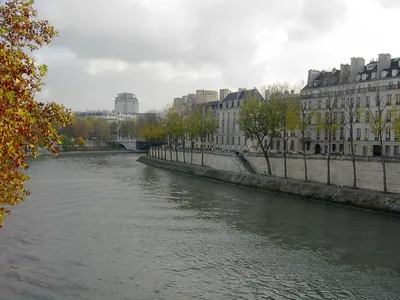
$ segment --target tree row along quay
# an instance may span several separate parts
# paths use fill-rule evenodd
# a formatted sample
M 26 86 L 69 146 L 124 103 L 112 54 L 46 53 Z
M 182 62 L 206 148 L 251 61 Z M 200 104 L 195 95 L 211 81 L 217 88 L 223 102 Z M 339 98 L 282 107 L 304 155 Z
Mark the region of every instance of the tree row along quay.
M 385 132 L 389 128 L 393 128 L 400 139 L 400 110 L 396 107 L 389 107 L 387 102 L 383 98 L 379 91 L 376 92 L 375 99 L 376 106 L 374 111 L 369 108 L 360 108 L 355 99 L 356 88 L 350 88 L 348 92 L 349 96 L 342 106 L 345 112 L 339 121 L 337 94 L 327 91 L 324 105 L 324 113 L 303 104 L 297 95 L 285 92 L 289 87 L 285 84 L 275 84 L 268 87 L 270 94 L 269 100 L 260 99 L 255 93 L 249 93 L 244 102 L 240 107 L 238 122 L 240 129 L 248 139 L 255 141 L 261 149 L 266 162 L 268 175 L 273 175 L 270 160 L 270 151 L 274 138 L 283 137 L 284 177 L 287 178 L 287 158 L 288 150 L 287 143 L 288 132 L 299 130 L 304 164 L 304 180 L 309 180 L 306 147 L 310 130 L 323 131 L 327 132 L 328 150 L 326 156 L 327 171 L 326 184 L 331 185 L 331 167 L 332 145 L 336 132 L 340 126 L 345 126 L 349 132 L 349 137 L 353 175 L 353 181 L 348 184 L 357 189 L 357 178 L 356 159 L 354 143 L 354 126 L 359 120 L 361 115 L 365 116 L 366 121 L 372 132 L 377 136 L 382 150 Z M 159 118 L 158 122 L 144 126 L 140 131 L 140 136 L 155 145 L 169 145 L 169 151 L 188 148 L 186 144 L 188 141 L 193 151 L 195 142 L 200 140 L 201 144 L 200 149 L 204 150 L 205 141 L 213 140 L 218 127 L 214 110 L 206 106 L 195 108 L 186 115 L 177 114 L 173 109 Z M 383 184 L 382 188 L 383 192 L 387 193 L 386 164 L 387 158 L 384 154 L 380 156 L 382 170 Z

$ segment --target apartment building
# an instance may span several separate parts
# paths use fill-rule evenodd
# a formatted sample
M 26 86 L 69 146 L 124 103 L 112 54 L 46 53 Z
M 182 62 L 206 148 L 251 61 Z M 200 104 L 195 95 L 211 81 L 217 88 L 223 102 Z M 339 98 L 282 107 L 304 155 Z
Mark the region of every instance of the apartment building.
M 197 111 L 205 115 L 210 115 L 216 118 L 217 110 L 219 106 L 220 101 L 216 100 L 218 101 L 212 101 L 200 104 L 198 104 L 194 105 L 192 109 Z M 202 146 L 206 149 L 214 149 L 215 147 L 215 136 L 216 135 L 212 134 L 206 137 L 204 142 L 202 142 L 200 138 L 197 138 L 194 144 L 194 148 L 197 149 L 201 149 Z M 187 142 L 187 145 L 190 145 L 190 142 Z
M 309 70 L 307 84 L 300 93 L 300 97 L 303 107 L 307 110 L 313 111 L 313 120 L 307 132 L 307 152 L 311 154 L 327 153 L 329 132 L 317 126 L 318 120 L 331 116 L 339 124 L 332 134 L 332 145 L 331 150 L 333 154 L 351 154 L 349 122 L 350 111 L 355 109 L 353 137 L 356 155 L 369 156 L 378 156 L 382 154 L 389 156 L 400 156 L 400 141 L 393 127 L 393 116 L 391 112 L 395 107 L 400 107 L 400 58 L 391 58 L 391 54 L 379 54 L 378 60 L 373 60 L 366 64 L 363 58 L 351 58 L 350 64 L 342 64 L 339 69 L 328 71 Z M 377 115 L 382 111 L 384 120 L 387 124 L 384 134 L 384 144 L 382 150 L 379 143 L 378 135 L 372 132 L 371 123 L 371 115 Z
M 137 98 L 134 94 L 130 93 L 119 93 L 115 99 L 115 106 L 114 110 L 119 113 L 126 114 L 135 114 L 139 112 L 139 102 Z
M 218 93 L 217 91 L 207 90 L 201 89 L 203 90 L 197 90 L 196 93 L 196 104 L 200 104 L 212 101 L 217 101 L 218 99 Z
M 214 148 L 217 149 L 242 152 L 256 146 L 254 141 L 248 141 L 244 134 L 240 129 L 238 122 L 239 117 L 240 107 L 249 96 L 255 97 L 261 100 L 264 99 L 257 89 L 255 87 L 254 89 L 248 90 L 241 89 L 237 92 L 229 93 L 223 100 L 218 103 L 215 113 L 218 123 L 218 127 L 214 142 Z

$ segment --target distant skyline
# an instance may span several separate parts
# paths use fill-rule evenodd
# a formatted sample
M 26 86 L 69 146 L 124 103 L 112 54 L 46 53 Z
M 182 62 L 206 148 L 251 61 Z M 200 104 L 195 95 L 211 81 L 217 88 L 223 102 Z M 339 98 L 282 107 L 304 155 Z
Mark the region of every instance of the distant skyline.
M 292 84 L 305 80 L 309 69 L 331 69 L 350 62 L 350 57 L 361 56 L 368 62 L 380 53 L 391 53 L 393 58 L 400 56 L 400 41 L 396 38 L 400 1 L 396 0 L 288 0 L 277 1 L 253 0 L 247 2 L 238 0 L 122 0 L 113 2 L 102 0 L 36 0 L 35 5 L 39 12 L 39 17 L 50 21 L 60 34 L 49 47 L 36 54 L 37 61 L 48 64 L 49 72 L 44 81 L 47 85 L 37 99 L 55 101 L 75 110 L 112 110 L 117 93 L 132 92 L 139 98 L 140 112 L 163 108 L 177 97 L 203 89 L 218 90 L 226 87 L 234 91 L 241 87 L 259 88 L 278 81 L 286 81 Z

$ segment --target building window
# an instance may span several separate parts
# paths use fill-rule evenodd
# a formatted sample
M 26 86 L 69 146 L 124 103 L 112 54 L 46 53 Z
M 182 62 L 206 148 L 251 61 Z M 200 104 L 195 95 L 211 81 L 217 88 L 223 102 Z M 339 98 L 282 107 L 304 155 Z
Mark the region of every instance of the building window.
M 325 135 L 324 134 L 325 140 L 328 140 L 328 131 L 326 128 L 324 133 Z
M 280 140 L 277 140 L 276 150 L 280 150 Z
M 229 123 L 230 119 L 230 112 L 228 112 L 227 120 Z
M 370 107 L 370 96 L 366 96 L 365 102 L 366 106 L 366 107 Z
M 391 139 L 391 129 L 390 128 L 386 128 L 386 141 L 390 141 Z
M 235 137 L 232 137 L 232 145 L 236 144 L 235 143 Z
M 389 111 L 387 111 L 386 116 L 386 120 L 387 122 L 391 122 L 391 112 Z
M 340 139 L 343 140 L 345 139 L 344 134 L 344 127 L 340 127 Z
M 218 135 L 216 138 L 216 144 L 218 144 Z
M 364 140 L 367 141 L 369 140 L 369 130 L 370 129 L 366 128 L 364 134 Z
M 396 94 L 395 97 L 395 103 L 396 105 L 400 105 L 400 94 Z
M 318 108 L 320 109 L 322 105 L 322 100 L 318 100 Z
M 386 156 L 390 156 L 390 145 L 385 145 L 385 154 Z
M 362 129 L 358 128 L 356 130 L 356 139 L 357 141 L 361 140 L 361 130 Z
M 341 113 L 341 124 L 344 124 L 345 122 L 345 113 L 343 110 Z
M 361 103 L 361 98 L 359 97 L 357 97 L 356 102 L 356 107 L 360 107 Z
M 345 98 L 341 98 L 341 107 L 344 107 L 345 105 Z
M 388 105 L 392 105 L 392 96 L 393 95 L 389 94 L 388 93 L 387 97 L 386 101 L 387 99 L 386 104 Z
M 224 133 L 225 129 L 224 122 L 222 122 L 222 133 Z
M 292 140 L 290 140 L 290 151 L 292 151 L 293 153 L 294 149 L 294 141 Z
M 379 95 L 377 95 L 375 101 L 375 105 L 376 107 L 380 107 L 380 99 Z
M 317 130 L 317 134 L 316 139 L 319 140 L 320 140 L 320 130 Z
M 339 144 L 339 152 L 343 154 L 344 150 L 344 144 Z
M 274 142 L 272 139 L 270 142 L 270 149 L 273 150 L 274 146 Z
M 238 145 L 240 145 L 240 136 L 238 136 Z
M 394 146 L 394 155 L 398 156 L 400 154 L 399 151 L 399 146 Z
M 365 157 L 368 153 L 368 146 L 363 146 L 363 154 Z
M 224 143 L 224 137 L 222 135 L 221 140 L 221 145 L 225 144 Z
M 370 122 L 370 113 L 368 110 L 365 114 L 365 122 L 368 123 Z

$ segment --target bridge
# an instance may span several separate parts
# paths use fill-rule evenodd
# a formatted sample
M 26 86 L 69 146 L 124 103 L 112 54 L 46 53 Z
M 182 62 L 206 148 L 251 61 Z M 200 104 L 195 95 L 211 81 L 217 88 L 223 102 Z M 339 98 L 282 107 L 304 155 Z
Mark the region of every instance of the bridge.
M 163 143 L 151 142 L 147 141 L 131 140 L 122 139 L 118 139 L 116 142 L 118 143 L 120 147 L 130 151 L 136 151 L 147 150 L 149 147 L 154 146 L 161 146 L 165 144 Z

